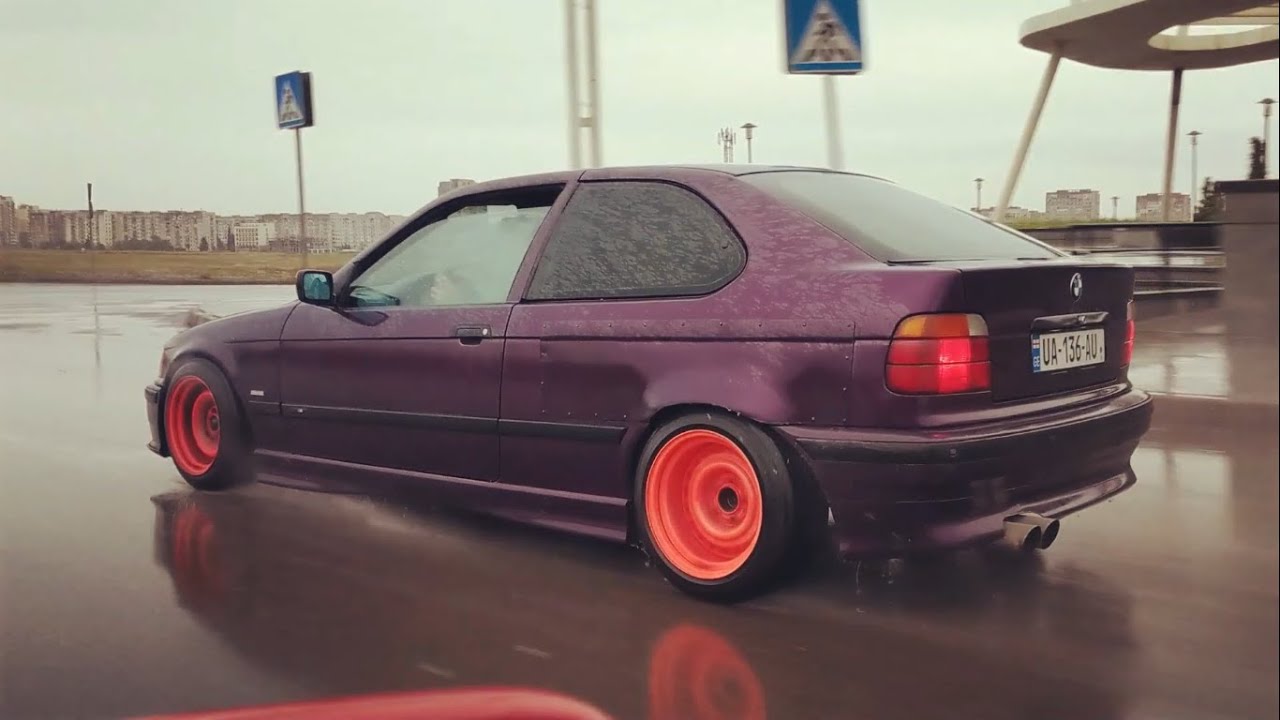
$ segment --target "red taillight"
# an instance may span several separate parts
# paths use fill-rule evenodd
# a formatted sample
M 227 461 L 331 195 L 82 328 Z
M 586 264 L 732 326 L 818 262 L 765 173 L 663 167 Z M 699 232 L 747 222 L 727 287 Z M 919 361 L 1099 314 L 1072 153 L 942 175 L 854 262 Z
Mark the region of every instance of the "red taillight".
M 1132 360 L 1136 330 L 1133 301 L 1130 301 L 1127 307 L 1126 328 L 1126 334 L 1122 349 L 1122 366 L 1126 367 L 1130 366 Z
M 991 382 L 987 325 L 981 316 L 960 314 L 912 315 L 899 323 L 889 347 L 886 369 L 886 385 L 892 391 L 904 394 L 947 394 L 989 391 Z

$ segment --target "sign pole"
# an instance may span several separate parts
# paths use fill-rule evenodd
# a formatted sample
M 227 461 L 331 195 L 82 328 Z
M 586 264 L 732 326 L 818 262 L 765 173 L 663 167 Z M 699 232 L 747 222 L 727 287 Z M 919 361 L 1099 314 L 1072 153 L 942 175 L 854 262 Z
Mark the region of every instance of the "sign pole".
M 275 99 L 277 127 L 281 129 L 292 130 L 294 134 L 296 173 L 298 200 L 298 236 L 301 265 L 305 270 L 309 259 L 309 246 L 306 224 L 305 195 L 301 130 L 314 124 L 314 111 L 310 73 L 296 71 L 275 77 Z
M 863 29 L 860 14 L 860 0 L 782 0 L 784 67 L 788 74 L 822 74 L 822 98 L 826 143 L 827 166 L 834 170 L 844 170 L 845 162 L 835 75 L 860 75 L 865 69 L 863 50 Z
M 294 128 L 297 182 L 298 192 L 299 232 L 300 240 L 301 264 L 304 269 L 308 264 L 309 247 L 307 240 L 304 184 L 303 161 L 301 133 L 301 128 Z
M 835 82 L 835 76 L 829 74 L 822 77 L 824 110 L 827 139 L 827 164 L 831 169 L 840 170 L 844 168 L 843 148 L 839 118 L 838 101 Z

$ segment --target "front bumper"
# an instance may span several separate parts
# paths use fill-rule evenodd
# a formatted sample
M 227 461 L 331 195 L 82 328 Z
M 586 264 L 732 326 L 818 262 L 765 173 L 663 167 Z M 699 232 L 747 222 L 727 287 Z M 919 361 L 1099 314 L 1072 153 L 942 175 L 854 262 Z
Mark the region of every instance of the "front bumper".
M 161 410 L 164 393 L 164 385 L 158 380 L 144 388 L 144 394 L 150 431 L 150 440 L 147 444 L 148 449 L 162 457 L 169 457 L 161 419 Z
M 1097 503 L 1130 487 L 1136 480 L 1130 466 L 1131 456 L 1150 425 L 1153 408 L 1148 394 L 1133 390 L 1102 403 L 1012 422 L 939 431 L 881 431 L 846 428 L 779 427 L 807 459 L 831 509 L 834 539 L 843 556 L 890 555 L 957 547 L 999 537 L 1006 517 L 1027 511 L 1058 518 Z

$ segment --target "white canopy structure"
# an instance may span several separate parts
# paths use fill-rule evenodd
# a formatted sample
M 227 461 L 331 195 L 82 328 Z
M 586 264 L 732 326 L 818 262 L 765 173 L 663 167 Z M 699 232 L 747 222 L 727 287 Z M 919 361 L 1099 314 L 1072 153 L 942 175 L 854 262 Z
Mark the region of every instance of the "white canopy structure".
M 1023 46 L 1048 53 L 1050 57 L 999 199 L 995 218 L 1001 220 L 1011 200 L 1060 61 L 1065 58 L 1088 65 L 1125 70 L 1172 71 L 1172 82 L 1162 190 L 1164 197 L 1162 218 L 1169 220 L 1173 165 L 1183 70 L 1217 68 L 1280 58 L 1280 3 L 1259 4 L 1258 0 L 1076 0 L 1066 7 L 1028 19 L 1019 31 Z

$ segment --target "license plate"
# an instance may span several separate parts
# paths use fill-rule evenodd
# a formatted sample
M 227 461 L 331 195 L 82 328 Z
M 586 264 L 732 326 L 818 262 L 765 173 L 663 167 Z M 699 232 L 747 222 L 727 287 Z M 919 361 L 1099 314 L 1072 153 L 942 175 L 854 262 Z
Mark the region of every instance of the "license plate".
M 1032 334 L 1032 360 L 1033 372 L 1048 372 L 1095 365 L 1105 362 L 1105 334 L 1102 328 L 1040 334 Z

